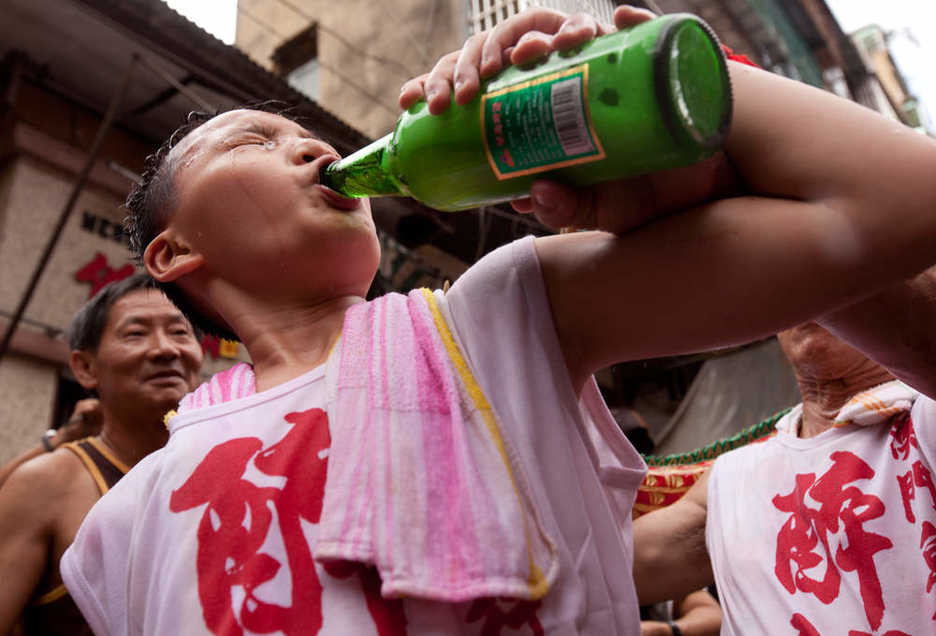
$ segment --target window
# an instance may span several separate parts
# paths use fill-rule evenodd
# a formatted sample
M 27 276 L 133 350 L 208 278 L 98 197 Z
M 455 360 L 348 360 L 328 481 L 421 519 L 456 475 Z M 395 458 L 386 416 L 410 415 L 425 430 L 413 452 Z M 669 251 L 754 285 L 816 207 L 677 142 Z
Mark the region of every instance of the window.
M 319 64 L 317 52 L 317 24 L 313 24 L 279 46 L 272 55 L 275 71 L 288 82 L 291 86 L 311 99 L 318 99 L 319 93 Z
M 468 0 L 469 8 L 469 28 L 471 33 L 476 33 L 488 29 L 505 20 L 509 17 L 521 11 L 529 5 L 528 0 Z
M 592 15 L 609 24 L 613 23 L 613 11 L 617 3 L 613 0 L 468 0 L 469 32 L 474 33 L 488 29 L 505 20 L 511 16 L 530 7 L 537 6 L 552 8 L 569 13 L 584 12 Z

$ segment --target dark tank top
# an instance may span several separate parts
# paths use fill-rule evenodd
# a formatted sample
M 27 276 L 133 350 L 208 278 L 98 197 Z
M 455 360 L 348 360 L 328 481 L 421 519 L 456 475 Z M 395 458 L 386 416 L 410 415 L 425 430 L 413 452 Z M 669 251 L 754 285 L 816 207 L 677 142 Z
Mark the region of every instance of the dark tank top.
M 89 636 L 93 634 L 65 587 L 63 583 L 34 599 L 24 613 L 25 634 L 29 636 Z M 128 468 L 114 456 L 101 442 L 94 438 L 87 438 L 81 441 L 65 443 L 62 446 L 77 455 L 94 480 L 102 496 L 127 472 Z

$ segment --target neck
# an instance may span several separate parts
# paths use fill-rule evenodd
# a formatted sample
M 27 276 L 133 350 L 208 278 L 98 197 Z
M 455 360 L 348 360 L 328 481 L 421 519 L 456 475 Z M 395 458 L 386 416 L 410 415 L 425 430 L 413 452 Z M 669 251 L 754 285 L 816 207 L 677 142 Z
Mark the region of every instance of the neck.
M 844 376 L 828 378 L 796 374 L 803 405 L 802 419 L 798 435 L 802 438 L 808 438 L 819 434 L 832 427 L 836 417 L 843 406 L 855 395 L 894 379 L 889 373 L 876 365 L 858 369 Z
M 225 318 L 247 348 L 254 366 L 257 391 L 263 391 L 296 377 L 324 363 L 341 334 L 345 313 L 349 307 L 365 300 L 361 297 L 349 295 L 331 299 L 309 306 L 279 307 L 271 311 L 267 307 L 258 311 L 255 306 L 243 313 Z
M 168 408 L 154 408 L 142 414 L 138 409 L 132 413 L 119 414 L 103 404 L 102 409 L 103 424 L 99 437 L 119 460 L 131 468 L 144 457 L 164 446 L 168 439 L 168 432 L 163 423 L 163 417 Z

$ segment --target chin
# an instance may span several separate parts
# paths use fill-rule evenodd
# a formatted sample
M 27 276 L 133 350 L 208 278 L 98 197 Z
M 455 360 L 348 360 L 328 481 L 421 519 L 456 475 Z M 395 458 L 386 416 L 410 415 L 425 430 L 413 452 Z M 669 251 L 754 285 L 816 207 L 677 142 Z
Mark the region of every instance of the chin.
M 154 409 L 162 409 L 167 411 L 176 408 L 180 400 L 189 392 L 187 388 L 183 389 L 171 388 L 153 392 L 145 396 L 141 397 L 140 403 L 149 405 Z

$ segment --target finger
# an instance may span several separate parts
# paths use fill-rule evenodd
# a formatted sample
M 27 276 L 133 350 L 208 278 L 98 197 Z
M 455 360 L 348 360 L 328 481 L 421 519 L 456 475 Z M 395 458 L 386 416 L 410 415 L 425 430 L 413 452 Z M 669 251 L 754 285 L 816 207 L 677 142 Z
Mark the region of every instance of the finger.
M 648 10 L 627 5 L 623 5 L 616 8 L 614 15 L 615 26 L 619 29 L 623 29 L 631 27 L 659 16 Z
M 559 183 L 545 180 L 539 180 L 533 183 L 531 190 L 532 211 L 543 224 L 555 230 L 567 227 L 589 227 L 593 225 L 591 209 L 590 190 L 586 189 L 577 190 Z
M 552 36 L 539 31 L 531 31 L 522 35 L 518 41 L 515 47 L 511 50 L 509 58 L 510 63 L 515 65 L 526 64 L 547 56 L 553 49 Z
M 439 59 L 427 78 L 424 84 L 426 99 L 431 114 L 439 114 L 445 111 L 449 106 L 454 70 L 460 51 L 456 51 L 448 54 Z
M 429 74 L 424 74 L 420 76 L 409 80 L 401 87 L 399 99 L 399 104 L 403 111 L 407 109 L 419 100 L 424 99 L 425 95 L 424 83 Z
M 553 34 L 557 32 L 566 18 L 566 14 L 555 10 L 542 8 L 533 8 L 509 18 L 492 29 L 483 45 L 480 72 L 482 78 L 489 77 L 503 68 L 505 59 L 503 53 L 507 48 L 516 45 L 523 34 L 529 31 L 538 31 L 549 34 Z
M 487 37 L 486 33 L 479 33 L 469 38 L 462 48 L 457 59 L 454 71 L 454 87 L 455 103 L 462 105 L 466 104 L 472 100 L 478 92 L 480 85 L 479 69 L 481 62 L 482 47 Z
M 558 50 L 566 50 L 577 47 L 594 38 L 599 33 L 599 24 L 595 18 L 585 13 L 578 13 L 569 17 L 563 24 L 553 39 L 554 48 Z

